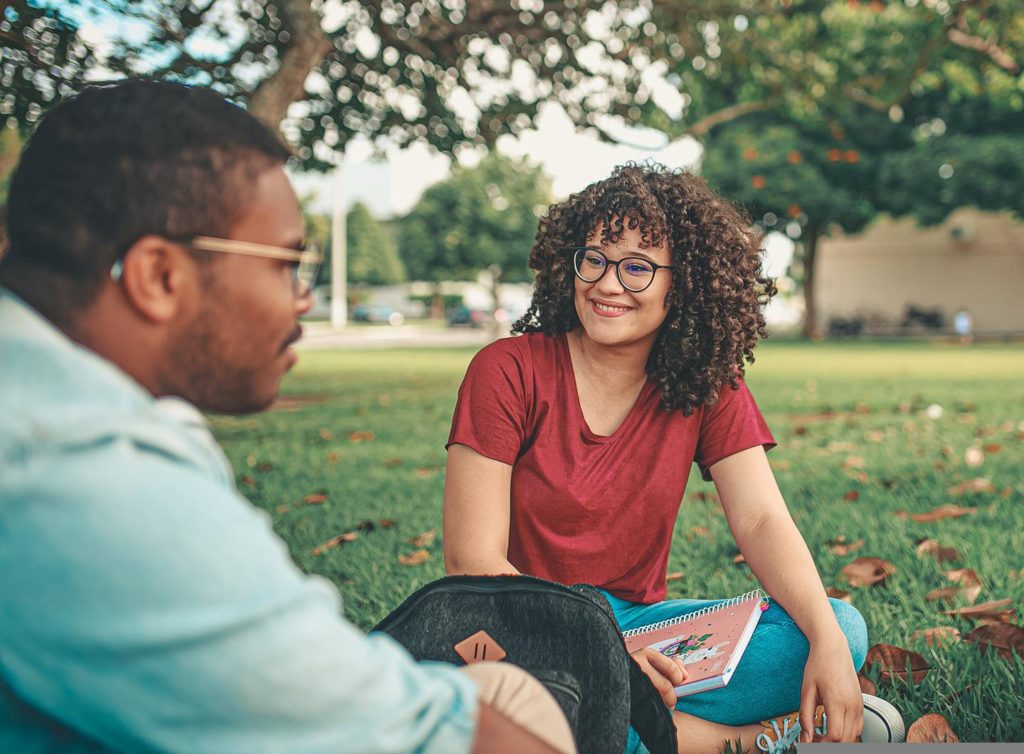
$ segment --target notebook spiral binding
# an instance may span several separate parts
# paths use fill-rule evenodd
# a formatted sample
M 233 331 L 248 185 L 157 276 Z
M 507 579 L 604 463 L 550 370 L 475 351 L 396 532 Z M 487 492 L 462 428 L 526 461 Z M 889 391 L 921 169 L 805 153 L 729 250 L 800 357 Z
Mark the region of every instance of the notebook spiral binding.
M 654 631 L 732 607 L 757 597 L 767 601 L 767 595 L 760 589 L 756 589 L 718 604 L 708 606 L 697 611 L 649 625 L 625 631 L 622 635 L 627 639 L 635 636 Z

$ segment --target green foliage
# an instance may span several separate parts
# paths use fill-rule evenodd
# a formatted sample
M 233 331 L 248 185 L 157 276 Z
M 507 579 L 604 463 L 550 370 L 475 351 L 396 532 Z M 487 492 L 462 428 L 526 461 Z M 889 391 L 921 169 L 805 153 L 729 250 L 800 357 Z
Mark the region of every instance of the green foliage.
M 4 62 L 0 84 L 4 95 L 0 100 L 0 126 L 14 126 L 28 133 L 45 109 L 84 86 L 88 70 L 96 64 L 95 52 L 78 34 L 78 24 L 68 18 L 56 3 L 36 2 L 0 3 L 0 57 Z
M 390 234 L 370 213 L 363 203 L 355 203 L 348 212 L 346 225 L 348 281 L 353 284 L 376 285 L 386 285 L 404 282 L 406 275 L 404 265 L 399 257 L 396 245 Z
M 860 231 L 876 214 L 873 192 L 874 168 L 859 144 L 837 129 L 835 133 L 813 131 L 788 124 L 768 123 L 762 118 L 723 126 L 708 137 L 701 173 L 715 189 L 746 207 L 753 219 L 768 229 L 784 230 L 788 221 L 815 222 L 820 228 L 836 223 L 848 232 Z
M 928 224 L 939 222 L 959 206 L 972 205 L 994 210 L 1019 208 L 1020 148 L 1010 143 L 1024 128 L 1024 75 L 1024 16 L 1020 5 L 1003 0 L 949 3 L 945 10 L 933 3 L 833 2 L 805 2 L 785 12 L 770 8 L 746 14 L 744 24 L 729 23 L 722 13 L 714 32 L 690 40 L 689 65 L 681 61 L 674 72 L 692 101 L 683 120 L 691 126 L 739 102 L 750 112 L 707 131 L 704 170 L 711 181 L 749 207 L 758 221 L 769 211 L 779 217 L 798 216 L 824 230 L 833 224 L 854 233 L 880 213 L 909 214 Z M 942 164 L 964 165 L 964 176 L 950 180 L 937 177 Z M 1008 161 L 1000 166 L 995 154 L 1009 146 Z M 693 66 L 694 55 L 703 55 L 704 65 Z M 663 12 L 679 21 L 670 5 Z
M 1018 217 L 1024 217 L 1024 141 L 1019 133 L 976 136 L 954 136 L 930 139 L 917 148 L 887 155 L 881 167 L 879 178 L 880 203 L 894 215 L 913 215 L 921 224 L 930 225 L 940 223 L 954 210 L 961 206 L 971 206 L 990 211 L 1012 210 Z
M 112 49 L 103 64 L 117 75 L 145 75 L 211 86 L 247 104 L 274 88 L 274 122 L 285 119 L 285 134 L 298 146 L 297 155 L 307 168 L 326 168 L 357 133 L 403 145 L 420 140 L 449 155 L 462 145 L 492 145 L 501 134 L 517 134 L 531 126 L 544 101 L 561 101 L 579 122 L 604 112 L 602 106 L 583 105 L 575 90 L 595 76 L 576 60 L 576 51 L 589 44 L 604 45 L 603 37 L 591 37 L 585 18 L 596 5 L 588 0 L 551 9 L 526 9 L 511 1 L 454 3 L 324 3 L 307 0 L 247 0 L 230 3 L 181 0 L 35 0 L 65 24 L 88 14 L 111 33 Z M 625 0 L 621 9 L 608 5 L 616 45 L 633 33 L 634 0 Z M 511 85 L 513 66 L 536 77 L 538 88 Z M 475 116 L 455 104 L 452 94 L 457 92 Z M 22 23 L 19 18 L 10 31 L 20 43 Z M 302 102 L 289 119 L 284 117 L 289 102 Z M 31 71 L 47 69 L 45 61 L 32 60 Z M 274 82 L 274 74 L 285 66 L 289 74 Z M 81 85 L 80 77 L 67 81 L 73 89 Z M 305 88 L 296 90 L 294 81 L 306 81 Z M 608 92 L 627 100 L 629 92 Z
M 938 613 L 948 606 L 924 599 L 927 591 L 947 584 L 942 571 L 959 567 L 976 569 L 985 587 L 978 602 L 1010 597 L 1019 610 L 1024 598 L 1024 575 L 1019 555 L 1024 549 L 1024 489 L 1018 467 L 1024 440 L 1024 348 L 1019 346 L 762 344 L 748 380 L 779 445 L 769 455 L 782 491 L 827 586 L 844 588 L 839 571 L 859 555 L 883 557 L 898 568 L 884 586 L 851 589 L 853 603 L 867 619 L 871 643 L 892 643 L 922 653 L 933 668 L 922 684 L 879 684 L 879 693 L 899 707 L 909 723 L 928 711 L 944 714 L 964 741 L 1024 741 L 1024 719 L 1008 712 L 1024 695 L 1024 665 L 966 643 L 933 648 L 910 636 L 918 629 L 950 624 L 967 633 L 972 623 Z M 284 384 L 288 404 L 268 413 L 242 418 L 214 417 L 215 431 L 235 468 L 240 491 L 268 513 L 300 566 L 339 585 L 347 616 L 366 630 L 420 586 L 443 575 L 441 530 L 444 444 L 458 387 L 472 350 L 347 351 L 306 353 Z M 693 475 L 676 526 L 668 571 L 684 571 L 683 579 L 669 582 L 669 597 L 726 597 L 756 587 L 748 567 L 732 562 L 737 551 L 710 487 Z M 927 524 L 894 516 L 896 511 L 920 512 L 950 502 L 979 508 L 974 515 Z M 941 565 L 916 554 L 915 541 L 930 536 L 959 551 L 962 561 Z M 408 541 L 431 528 L 438 532 L 425 565 L 409 567 L 397 558 L 419 548 Z M 977 477 L 988 478 L 997 491 L 951 496 L 950 487 Z M 866 542 L 856 553 L 838 556 L 828 546 L 840 536 Z M 346 531 L 357 531 L 357 539 L 315 556 L 313 548 Z M 965 449 L 988 444 L 982 467 L 970 469 L 963 460 Z M 326 491 L 325 504 L 303 504 L 304 495 Z M 924 410 L 934 402 L 946 409 L 939 419 L 929 419 Z M 855 503 L 842 499 L 850 489 L 860 492 Z M 368 520 L 375 530 L 357 528 Z
M 21 149 L 21 140 L 17 129 L 0 125 L 0 255 L 3 254 L 6 244 L 6 205 L 11 175 L 17 164 Z
M 17 164 L 21 149 L 21 140 L 16 129 L 8 127 L 0 127 L 0 207 L 5 206 L 11 176 Z
M 494 264 L 503 270 L 503 279 L 510 281 L 529 281 L 527 261 L 536 232 L 538 217 L 550 202 L 550 185 L 540 169 L 523 160 L 513 160 L 491 152 L 475 168 L 456 166 L 450 177 L 428 189 L 414 208 L 399 224 L 399 249 L 411 279 L 432 281 L 474 279 L 480 271 Z

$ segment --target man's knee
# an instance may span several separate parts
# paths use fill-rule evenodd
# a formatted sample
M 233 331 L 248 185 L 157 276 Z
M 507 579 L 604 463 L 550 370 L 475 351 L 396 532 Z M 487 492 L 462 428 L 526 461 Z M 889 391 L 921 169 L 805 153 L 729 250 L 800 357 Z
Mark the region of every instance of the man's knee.
M 575 752 L 576 748 L 572 731 L 557 701 L 537 679 L 524 670 L 513 664 L 504 662 L 478 662 L 459 668 L 462 672 L 471 677 L 478 686 L 480 700 L 560 751 Z

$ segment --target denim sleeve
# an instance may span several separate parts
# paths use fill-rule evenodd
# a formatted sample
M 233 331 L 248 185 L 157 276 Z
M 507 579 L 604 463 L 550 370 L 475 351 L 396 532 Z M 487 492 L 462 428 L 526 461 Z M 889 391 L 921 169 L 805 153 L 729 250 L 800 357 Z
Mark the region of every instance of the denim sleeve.
M 121 439 L 3 471 L 0 492 L 0 671 L 18 697 L 97 742 L 118 750 L 206 753 L 464 752 L 470 749 L 477 711 L 476 687 L 448 665 L 417 665 L 401 647 L 386 637 L 366 637 L 341 617 L 339 596 L 326 581 L 300 573 L 263 514 L 234 492 L 190 466 Z

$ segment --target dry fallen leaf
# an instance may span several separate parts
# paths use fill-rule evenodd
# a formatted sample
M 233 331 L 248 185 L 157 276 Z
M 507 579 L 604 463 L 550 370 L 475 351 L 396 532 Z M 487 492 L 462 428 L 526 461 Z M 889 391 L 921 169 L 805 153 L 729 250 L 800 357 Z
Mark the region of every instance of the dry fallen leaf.
M 848 469 L 861 469 L 865 467 L 865 462 L 863 458 L 858 456 L 848 456 L 843 463 L 843 468 Z
M 357 529 L 368 533 L 374 531 L 376 527 L 373 521 L 369 520 L 364 520 L 355 526 Z
M 961 587 L 957 586 L 947 586 L 931 590 L 926 595 L 926 601 L 954 600 L 961 592 Z
M 375 437 L 374 432 L 365 431 L 354 431 L 349 433 L 347 437 L 350 442 L 354 443 L 374 441 Z
M 906 743 L 959 743 L 960 739 L 953 731 L 945 717 L 935 712 L 924 716 L 911 724 L 906 735 Z
M 741 552 L 733 558 L 732 562 L 737 565 L 746 563 L 745 557 Z M 1024 578 L 1024 576 L 1021 577 Z
M 672 572 L 666 575 L 666 581 L 681 580 L 684 576 L 684 572 L 680 571 Z
M 958 561 L 962 559 L 956 549 L 948 547 L 944 547 L 935 539 L 927 538 L 919 541 L 916 550 L 919 556 L 929 554 L 939 563 L 946 561 Z
M 953 627 L 946 626 L 923 629 L 914 632 L 910 638 L 913 641 L 923 638 L 926 644 L 930 646 L 942 646 L 946 644 L 958 643 L 961 639 L 961 635 L 960 631 Z
M 242 476 L 241 483 L 244 485 L 250 487 L 255 487 L 256 483 L 253 477 L 248 475 Z
M 977 643 L 983 652 L 991 647 L 997 649 L 1002 657 L 1011 660 L 1014 652 L 1020 657 L 1024 659 L 1024 628 L 1013 624 L 1005 623 L 993 623 L 976 628 L 964 637 L 964 641 Z
M 990 443 L 984 446 L 984 452 L 988 454 L 995 454 L 999 453 L 1003 449 L 1001 444 L 997 443 Z
M 709 536 L 709 528 L 701 526 L 697 526 L 690 529 L 688 535 L 688 539 L 691 539 L 693 537 L 698 537 L 705 538 Z
M 336 451 L 332 451 L 327 454 L 327 461 L 332 464 L 336 464 L 340 459 L 340 454 Z
M 982 584 L 976 572 L 972 569 L 957 569 L 946 572 L 945 577 L 955 583 L 961 584 L 965 596 L 969 603 L 974 603 L 982 590 Z
M 424 549 L 420 549 L 408 554 L 399 556 L 398 559 L 401 564 L 408 566 L 416 566 L 421 565 L 429 559 L 430 553 Z
M 959 496 L 969 493 L 989 493 L 997 491 L 995 487 L 987 478 L 975 478 L 977 479 L 968 480 L 948 488 L 947 492 L 952 495 Z
M 393 468 L 401 465 L 403 462 L 402 458 L 398 457 L 390 457 L 386 459 L 385 458 L 384 463 L 385 467 L 389 468 Z
M 852 597 L 850 593 L 833 587 L 827 587 L 826 592 L 828 597 L 840 600 L 852 604 Z
M 344 543 L 355 541 L 358 537 L 358 532 L 347 532 L 330 539 L 324 542 L 320 545 L 312 549 L 312 554 L 316 555 L 320 555 L 327 550 L 332 549 Z
M 333 435 L 331 431 L 325 428 L 320 428 L 319 433 L 320 437 L 324 440 L 329 440 L 333 438 Z
M 1016 611 L 1012 608 L 1006 609 L 1011 603 L 1010 597 L 977 605 L 942 611 L 942 614 L 984 620 L 988 622 L 1010 622 Z
M 409 543 L 417 547 L 427 547 L 431 545 L 435 539 L 436 533 L 436 529 L 430 529 L 409 540 Z
M 381 519 L 378 523 L 380 527 L 386 529 L 391 528 L 396 525 L 396 521 L 392 519 Z
M 842 575 L 848 584 L 853 587 L 868 586 L 882 582 L 889 576 L 896 572 L 896 568 L 891 562 L 875 557 L 862 557 L 856 559 L 841 570 Z
M 868 678 L 858 675 L 858 679 L 862 693 L 872 695 L 876 695 L 877 691 L 876 685 Z
M 945 504 L 929 511 L 922 513 L 910 514 L 910 518 L 915 521 L 923 523 L 928 523 L 948 519 L 957 518 L 976 513 L 978 509 L 975 507 L 962 507 L 951 504 Z
M 289 510 L 289 506 L 285 505 L 278 505 L 275 510 L 278 514 L 282 514 L 288 511 Z
M 930 668 L 922 656 L 914 652 L 893 645 L 877 644 L 869 649 L 866 656 L 866 667 L 877 663 L 881 664 L 881 679 L 890 681 L 897 680 L 907 681 L 909 663 L 910 675 L 915 683 L 920 683 L 927 674 Z
M 850 490 L 842 495 L 842 499 L 847 502 L 854 502 L 858 500 L 860 496 L 859 491 L 855 490 Z
M 840 537 L 828 545 L 830 550 L 834 554 L 841 556 L 847 555 L 859 549 L 864 546 L 866 540 L 860 539 L 847 544 L 844 537 Z
M 320 504 L 325 503 L 328 499 L 327 493 L 312 493 L 305 496 L 302 500 L 302 504 Z

